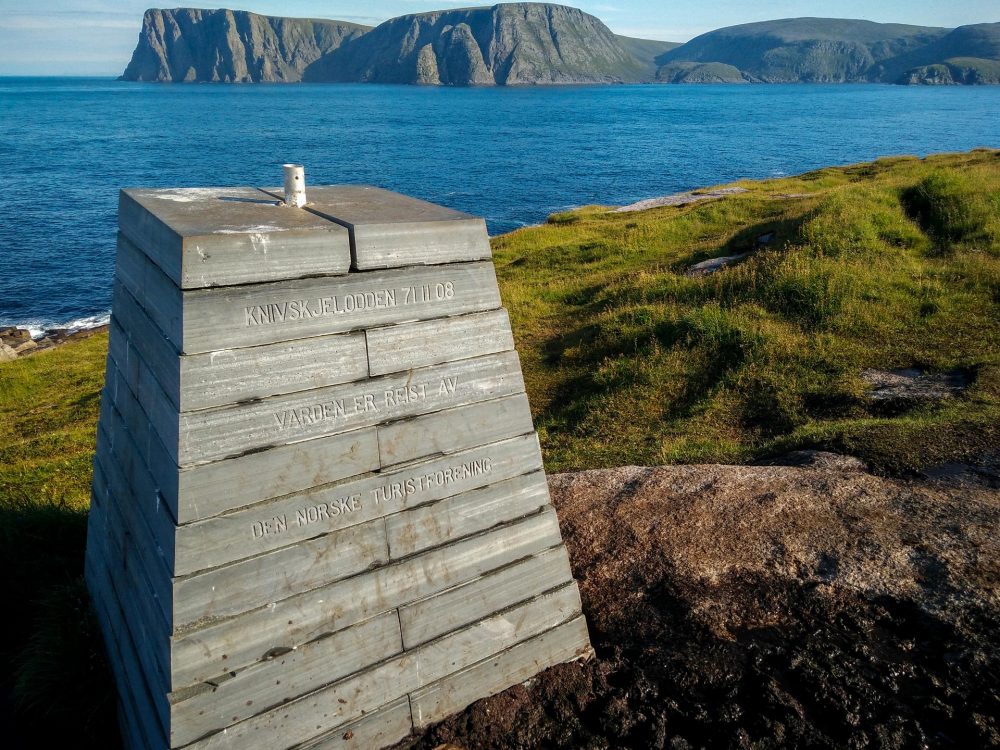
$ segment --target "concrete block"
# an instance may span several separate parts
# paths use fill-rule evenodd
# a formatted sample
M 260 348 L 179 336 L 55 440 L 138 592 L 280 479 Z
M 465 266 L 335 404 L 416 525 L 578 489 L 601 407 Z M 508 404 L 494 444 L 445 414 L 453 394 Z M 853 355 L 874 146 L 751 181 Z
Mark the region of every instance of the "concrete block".
M 179 508 L 180 522 L 208 517 L 255 502 L 299 491 L 313 483 L 321 484 L 364 473 L 378 468 L 377 439 L 374 429 L 362 429 L 275 448 L 246 456 L 180 471 L 177 476 L 183 505 Z
M 541 458 L 536 436 L 529 434 L 514 439 L 475 448 L 389 472 L 355 477 L 346 481 L 322 485 L 239 510 L 177 527 L 175 539 L 177 561 L 197 560 L 205 567 L 214 567 L 307 540 L 316 536 L 396 513 L 402 509 L 445 498 L 541 469 Z M 376 446 L 374 429 L 363 433 L 371 448 Z M 194 573 L 194 569 L 176 568 L 177 574 Z
M 145 748 L 272 750 L 383 747 L 409 733 L 414 699 L 424 722 L 589 649 L 579 596 L 548 492 L 507 311 L 502 309 L 483 220 L 370 187 L 311 188 L 306 209 L 283 208 L 262 189 L 123 190 L 111 329 L 99 421 L 85 569 L 122 696 L 121 715 L 127 745 Z
M 158 438 L 151 440 L 152 456 L 150 465 L 162 493 L 168 500 L 178 498 L 175 511 L 178 522 L 182 524 L 211 517 L 265 500 L 301 491 L 315 484 L 326 484 L 379 468 L 377 438 L 374 428 L 367 428 L 273 448 L 226 460 L 179 470 Z
M 519 518 L 536 512 L 549 503 L 549 494 L 544 472 L 536 472 L 501 481 L 434 503 L 391 515 L 385 519 L 391 558 L 398 559 Z
M 243 349 L 225 349 L 197 355 L 179 355 L 127 290 L 116 296 L 115 304 L 121 320 L 129 325 L 131 336 L 127 336 L 116 321 L 112 323 L 116 361 L 129 362 L 127 347 L 134 349 L 131 358 L 141 358 L 175 409 L 182 412 L 227 405 L 363 379 L 368 376 L 364 333 L 337 334 Z M 134 372 L 129 379 L 134 391 L 138 388 L 138 373 Z
M 141 299 L 145 285 L 145 277 L 147 273 L 147 268 L 151 263 L 148 257 L 123 235 L 120 231 L 116 239 L 115 271 L 114 279 L 120 282 L 136 296 Z
M 370 186 L 311 186 L 307 192 L 307 210 L 341 224 L 350 230 L 354 269 L 362 270 L 489 259 L 491 254 L 485 222 L 481 219 L 438 205 Z M 276 197 L 284 194 L 276 188 L 266 188 L 266 192 Z
M 113 303 L 114 313 L 110 327 L 109 351 L 122 371 L 134 392 L 138 393 L 139 374 L 138 363 L 140 358 L 151 371 L 157 373 L 161 386 L 170 403 L 178 405 L 180 398 L 179 358 L 171 344 L 145 314 L 139 304 L 122 284 L 116 280 L 113 286 Z
M 158 608 L 157 602 L 142 566 L 137 560 L 120 513 L 112 498 L 105 508 L 92 507 L 90 513 L 97 518 L 104 535 L 91 546 L 88 539 L 86 564 L 96 566 L 112 584 L 105 589 L 91 588 L 92 596 L 113 595 L 116 602 L 128 602 L 122 610 L 130 631 L 135 634 L 144 662 L 145 677 L 153 692 L 165 695 L 170 689 L 170 669 L 168 648 L 170 630 Z
M 135 668 L 141 673 L 143 682 L 151 696 L 155 697 L 153 704 L 164 727 L 170 719 L 165 702 L 159 699 L 166 695 L 167 684 L 162 667 L 163 646 L 165 642 L 163 630 L 151 630 L 133 603 L 133 591 L 119 586 L 124 578 L 117 569 L 122 565 L 113 559 L 114 552 L 108 554 L 105 547 L 97 546 L 91 550 L 89 564 L 97 571 L 90 582 L 93 586 L 95 601 L 100 598 L 113 620 L 110 624 L 120 638 L 127 631 L 136 651 L 139 661 Z M 121 606 L 124 601 L 129 606 Z
M 478 578 L 422 600 L 400 607 L 399 612 L 405 649 L 409 649 L 518 603 L 573 581 L 565 546 L 560 546 L 549 549 L 505 567 L 491 571 Z
M 579 610 L 574 586 L 547 595 L 391 659 L 381 664 L 282 705 L 279 709 L 260 714 L 192 744 L 190 750 L 209 750 L 228 749 L 253 750 L 291 745 L 311 739 L 317 730 L 314 717 L 322 716 L 328 727 L 344 724 L 382 706 L 412 691 L 554 627 Z
M 408 698 L 403 698 L 367 714 L 361 719 L 342 726 L 302 746 L 300 750 L 372 750 L 391 746 L 406 737 L 412 731 L 412 724 Z
M 497 440 L 531 432 L 533 428 L 527 397 L 521 394 L 446 410 L 378 427 L 378 437 L 381 466 L 387 467 L 434 455 L 452 453 L 477 442 Z
M 250 283 L 322 274 L 344 274 L 350 266 L 349 234 L 345 229 L 308 211 L 283 206 L 263 193 L 251 188 L 193 188 L 189 189 L 129 189 L 121 191 L 119 201 L 119 228 L 137 245 L 180 287 L 184 289 Z
M 152 589 L 153 596 L 168 628 L 172 628 L 172 600 L 170 582 L 170 568 L 145 518 L 136 509 L 137 501 L 132 499 L 128 482 L 114 458 L 103 430 L 98 430 L 97 455 L 103 472 L 107 479 L 110 492 L 115 499 L 114 504 L 124 520 L 123 527 L 133 542 L 129 547 L 130 552 L 134 550 L 136 563 L 144 570 Z
M 316 337 L 290 343 L 285 342 L 246 349 L 227 349 L 199 355 L 181 356 L 180 361 L 180 410 L 185 411 L 207 408 L 308 390 L 362 379 L 368 375 L 365 359 L 365 340 L 362 333 L 351 333 Z
M 101 509 L 106 505 L 108 493 L 107 484 L 106 480 L 98 462 L 95 457 L 92 461 L 92 479 L 91 508 Z M 92 517 L 88 514 L 88 525 L 97 518 L 103 518 L 96 515 Z
M 410 694 L 411 709 L 415 728 L 423 728 L 463 709 L 474 701 L 495 694 L 532 677 L 539 672 L 551 666 L 585 656 L 591 652 L 585 619 L 580 616 L 535 638 L 519 644 L 500 654 L 449 676 L 438 682 L 417 690 Z
M 133 271 L 123 276 L 116 276 L 116 282 L 122 285 L 145 311 L 154 325 L 171 341 L 176 341 L 183 335 L 184 295 L 181 289 L 135 245 L 119 232 L 117 239 L 116 257 L 118 265 L 129 265 L 134 267 Z M 126 330 L 131 332 L 131 328 L 126 325 Z
M 131 719 L 129 723 L 134 729 L 138 739 L 148 748 L 166 747 L 165 716 L 166 703 L 152 694 L 142 674 L 140 656 L 122 619 L 122 607 L 110 590 L 110 584 L 96 557 L 85 574 L 89 583 L 94 590 L 104 592 L 93 600 L 102 630 L 108 657 L 124 700 L 130 708 Z
M 172 685 L 183 686 L 211 680 L 222 674 L 250 665 L 269 653 L 294 648 L 325 634 L 334 632 L 379 614 L 476 578 L 487 572 L 559 545 L 561 538 L 555 512 L 550 508 L 536 516 L 458 542 L 448 548 L 433 550 L 281 601 L 269 606 L 173 638 Z
M 258 452 L 236 458 L 179 470 L 158 434 L 148 428 L 150 419 L 130 387 L 124 386 L 117 406 L 131 432 L 146 425 L 145 437 L 138 435 L 137 445 L 162 499 L 177 522 L 182 524 L 223 513 L 264 500 L 302 490 L 316 484 L 324 484 L 371 471 L 379 468 L 377 440 L 374 428 L 362 429 Z M 173 418 L 163 416 L 163 403 L 157 404 L 154 391 L 147 392 L 147 405 L 161 414 L 160 419 L 170 424 Z M 148 385 L 147 369 L 141 363 L 136 370 L 144 374 L 143 382 Z M 111 382 L 120 383 L 120 379 L 113 377 Z
M 326 637 L 314 641 L 238 672 L 214 685 L 202 685 L 170 695 L 171 746 L 180 746 L 281 705 L 291 697 L 304 695 L 400 653 L 402 649 L 398 620 L 395 613 L 389 612 Z
M 289 597 L 356 574 L 388 560 L 384 522 L 377 520 L 351 527 L 298 544 L 177 580 L 173 584 L 174 629 L 181 630 L 194 624 L 203 624 L 277 602 Z
M 159 316 L 168 321 L 180 315 L 180 323 L 162 331 L 180 353 L 191 354 L 274 343 L 383 325 L 491 310 L 501 306 L 492 263 L 476 262 L 411 269 L 367 272 L 340 277 L 307 278 L 290 281 L 186 291 L 165 293 L 162 299 L 147 292 L 145 306 L 154 321 Z
M 369 369 L 372 376 L 403 371 L 436 364 L 514 350 L 514 343 L 506 310 L 501 309 L 488 312 L 366 330 Z
M 117 686 L 120 698 L 118 702 L 119 716 L 119 724 L 122 731 L 122 740 L 126 750 L 148 750 L 149 748 L 166 747 L 162 731 L 158 731 L 157 723 L 151 704 L 141 693 L 137 693 L 131 686 L 123 654 L 128 652 L 119 642 L 116 634 L 111 628 L 107 605 L 95 602 L 94 606 L 97 617 L 101 624 L 106 656 Z
M 110 490 L 121 502 L 128 503 L 127 518 L 138 526 L 131 532 L 147 539 L 169 575 L 173 573 L 175 565 L 175 548 L 174 543 L 175 523 L 140 455 L 138 448 L 131 438 L 129 430 L 117 408 L 113 406 L 110 412 L 111 420 L 105 428 L 107 433 L 112 436 L 112 447 L 99 458 L 109 479 Z M 106 470 L 112 464 L 112 471 Z
M 568 584 L 491 615 L 477 622 L 405 652 L 419 656 L 418 688 L 479 662 L 515 645 L 578 617 L 581 612 L 581 601 L 576 584 Z
M 122 369 L 124 377 L 128 380 L 130 375 L 128 366 L 129 360 L 128 351 L 129 345 L 127 337 L 124 331 L 121 327 L 116 316 L 113 316 L 109 323 L 109 333 L 108 356 L 118 366 Z M 106 382 L 108 373 L 106 368 Z
M 172 420 L 161 422 L 149 415 L 166 448 L 176 445 L 175 464 L 186 466 L 232 457 L 256 450 L 310 439 L 375 425 L 383 422 L 523 392 L 524 386 L 516 353 L 509 352 L 363 381 L 270 398 L 259 402 L 179 414 L 179 424 Z M 471 438 L 455 449 L 477 444 Z

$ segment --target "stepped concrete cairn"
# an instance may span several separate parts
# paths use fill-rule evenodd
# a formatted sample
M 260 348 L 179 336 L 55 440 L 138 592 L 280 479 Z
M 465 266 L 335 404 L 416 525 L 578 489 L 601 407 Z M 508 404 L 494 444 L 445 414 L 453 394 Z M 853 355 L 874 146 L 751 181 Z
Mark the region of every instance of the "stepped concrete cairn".
M 484 221 L 373 187 L 333 186 L 309 189 L 305 207 L 285 204 L 276 190 L 239 188 L 122 191 L 110 348 L 100 416 L 85 570 L 119 692 L 122 733 L 129 749 L 379 748 L 555 664 L 590 655 L 589 635 L 548 491 L 507 313 L 501 306 Z

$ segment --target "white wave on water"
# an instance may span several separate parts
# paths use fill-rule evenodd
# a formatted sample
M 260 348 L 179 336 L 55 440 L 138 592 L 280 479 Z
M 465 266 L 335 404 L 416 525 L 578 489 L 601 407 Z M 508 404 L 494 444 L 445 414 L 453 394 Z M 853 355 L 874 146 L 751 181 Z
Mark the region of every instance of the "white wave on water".
M 4 325 L 11 325 L 28 330 L 32 338 L 36 340 L 41 338 L 53 330 L 65 330 L 73 332 L 95 328 L 108 324 L 110 320 L 110 312 L 77 318 L 64 323 L 36 320 L 4 324 L 0 324 L 0 328 Z

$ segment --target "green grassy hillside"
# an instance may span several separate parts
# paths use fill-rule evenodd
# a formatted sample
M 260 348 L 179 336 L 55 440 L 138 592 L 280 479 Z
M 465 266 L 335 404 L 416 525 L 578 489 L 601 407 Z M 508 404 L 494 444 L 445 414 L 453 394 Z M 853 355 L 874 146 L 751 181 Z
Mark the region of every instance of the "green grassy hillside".
M 947 29 L 844 19 L 814 18 L 791 18 L 732 26 L 708 32 L 660 56 L 657 60 L 661 66 L 679 63 L 723 63 L 736 68 L 748 79 L 771 83 L 794 82 L 851 82 L 881 79 L 871 76 L 871 69 L 878 63 L 924 47 L 945 35 Z M 666 74 L 660 74 L 661 80 L 670 80 Z
M 592 207 L 551 217 L 548 224 L 497 238 L 494 249 L 505 302 L 510 309 L 549 470 L 698 461 L 745 461 L 796 448 L 823 448 L 856 454 L 880 469 L 902 473 L 930 463 L 963 458 L 1000 441 L 1000 152 L 981 151 L 963 155 L 890 159 L 843 169 L 826 169 L 789 179 L 739 183 L 749 191 L 714 202 L 625 214 Z M 862 369 L 912 367 L 938 372 L 960 369 L 974 379 L 964 398 L 888 411 L 867 398 Z M 705 278 L 687 278 L 683 271 L 696 261 L 751 251 L 745 262 Z M 776 232 L 768 247 L 754 250 L 756 237 Z
M 885 61 L 879 74 L 880 80 L 891 83 L 948 83 L 993 84 L 1000 83 L 1000 23 L 986 23 L 959 27 L 932 43 L 894 59 Z
M 545 224 L 494 239 L 502 295 L 511 315 L 548 471 L 665 462 L 747 461 L 798 448 L 822 448 L 856 454 L 881 471 L 906 473 L 930 464 L 974 459 L 1000 444 L 1000 152 L 983 150 L 968 154 L 892 159 L 772 181 L 740 183 L 748 192 L 701 204 L 622 214 L 594 206 L 554 216 Z M 8 602 L 0 656 L 9 666 L 4 690 L 18 701 L 19 726 L 32 727 L 34 743 L 109 748 L 111 692 L 81 577 L 94 435 L 108 338 L 96 337 L 0 366 L 0 559 Z M 880 405 L 867 397 L 863 368 L 904 368 L 965 372 L 972 383 L 962 396 L 942 402 Z M 698 260 L 749 252 L 744 262 L 707 277 L 689 278 L 683 271 Z M 774 240 L 758 248 L 757 237 L 774 232 Z
M 993 84 L 998 83 L 997 66 L 1000 61 L 1000 23 L 967 25 L 952 30 L 842 19 L 795 18 L 747 24 L 719 29 L 700 36 L 657 57 L 659 67 L 656 79 L 665 82 L 757 81 L 768 82 L 848 82 Z M 684 74 L 695 66 L 727 65 L 731 69 L 721 77 L 700 69 L 690 78 Z

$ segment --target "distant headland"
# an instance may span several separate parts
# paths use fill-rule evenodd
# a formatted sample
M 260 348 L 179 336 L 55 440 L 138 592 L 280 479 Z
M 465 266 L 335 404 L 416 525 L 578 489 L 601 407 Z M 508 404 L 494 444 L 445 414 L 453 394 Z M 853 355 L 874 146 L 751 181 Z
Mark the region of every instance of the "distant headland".
M 843 19 L 795 18 L 739 25 L 708 32 L 684 44 L 616 36 L 600 19 L 571 7 L 541 3 L 512 3 L 407 15 L 391 19 L 374 28 L 342 21 L 265 16 L 240 10 L 152 9 L 145 12 L 137 46 L 121 80 L 160 82 L 361 82 L 470 86 L 540 85 L 603 83 L 791 83 L 1000 84 L 1000 22 L 969 25 L 952 29 Z

